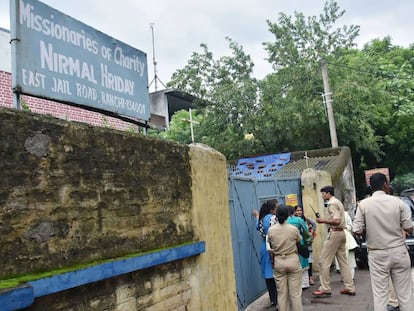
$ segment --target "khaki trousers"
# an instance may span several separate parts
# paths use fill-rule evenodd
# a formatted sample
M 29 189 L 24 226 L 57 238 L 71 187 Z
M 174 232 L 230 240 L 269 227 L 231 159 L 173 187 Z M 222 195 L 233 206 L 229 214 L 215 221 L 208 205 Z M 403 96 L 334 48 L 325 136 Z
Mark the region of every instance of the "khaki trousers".
M 331 292 L 330 279 L 330 268 L 332 264 L 335 257 L 337 258 L 345 288 L 351 291 L 355 291 L 355 287 L 353 282 L 352 277 L 346 256 L 346 237 L 344 231 L 331 231 L 328 235 L 327 239 L 324 244 L 321 252 L 319 261 L 320 277 L 320 284 L 319 290 L 329 292 Z
M 389 293 L 389 281 L 392 281 L 399 305 L 401 311 L 412 311 L 414 303 L 413 298 L 411 278 L 411 267 L 410 258 L 406 246 L 404 245 L 398 247 L 382 250 L 368 250 L 368 260 L 373 294 L 374 306 L 374 311 L 383 311 L 387 309 L 387 305 Z
M 398 300 L 395 292 L 393 284 L 390 278 L 389 286 L 390 284 L 389 289 L 390 289 L 389 294 L 388 303 L 386 304 L 390 305 L 395 308 L 399 306 Z
M 278 301 L 279 311 L 303 311 L 302 302 L 302 270 L 298 255 L 295 253 L 284 256 L 275 256 L 274 275 L 276 281 L 278 296 Z

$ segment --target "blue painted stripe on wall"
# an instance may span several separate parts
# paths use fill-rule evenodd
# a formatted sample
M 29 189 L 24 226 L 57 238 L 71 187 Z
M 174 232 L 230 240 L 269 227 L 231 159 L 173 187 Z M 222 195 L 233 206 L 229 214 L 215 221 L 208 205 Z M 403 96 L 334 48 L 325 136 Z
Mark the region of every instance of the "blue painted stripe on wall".
M 34 301 L 33 290 L 31 286 L 26 285 L 17 288 L 2 290 L 0 292 L 0 310 L 5 311 L 11 311 L 27 307 L 31 305 Z
M 116 260 L 112 262 L 101 264 L 91 267 L 46 278 L 27 283 L 33 287 L 33 295 L 35 298 L 65 290 L 75 287 L 98 281 L 139 270 L 181 259 L 201 254 L 205 252 L 205 241 L 192 244 L 173 248 L 121 260 Z

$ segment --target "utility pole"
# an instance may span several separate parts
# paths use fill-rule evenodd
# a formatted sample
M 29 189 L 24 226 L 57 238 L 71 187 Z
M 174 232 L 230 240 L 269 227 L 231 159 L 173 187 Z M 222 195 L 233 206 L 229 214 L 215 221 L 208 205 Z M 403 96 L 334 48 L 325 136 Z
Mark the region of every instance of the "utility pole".
M 330 132 L 331 142 L 332 148 L 334 148 L 338 147 L 338 143 L 336 129 L 335 121 L 333 112 L 332 99 L 332 95 L 329 84 L 326 60 L 322 60 L 321 63 L 322 74 L 324 89 L 324 94 L 327 112 L 328 116 L 328 120 Z
M 152 84 L 154 81 L 154 86 L 156 92 L 158 89 L 157 81 L 159 81 L 166 89 L 166 87 L 162 81 L 158 78 L 157 71 L 157 63 L 155 55 L 155 49 L 154 30 L 154 23 L 150 23 L 150 26 L 152 34 L 152 39 L 153 57 L 154 74 L 154 78 L 153 79 L 148 86 L 148 89 Z

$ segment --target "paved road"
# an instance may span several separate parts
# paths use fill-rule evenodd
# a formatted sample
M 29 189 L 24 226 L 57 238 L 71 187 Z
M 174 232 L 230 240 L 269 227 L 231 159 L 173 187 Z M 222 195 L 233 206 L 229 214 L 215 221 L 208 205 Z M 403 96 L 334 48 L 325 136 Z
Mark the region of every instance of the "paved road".
M 310 311 L 312 310 L 317 311 L 372 311 L 373 309 L 372 295 L 370 282 L 369 271 L 367 270 L 356 270 L 355 279 L 355 283 L 357 294 L 356 296 L 341 295 L 339 292 L 343 287 L 340 274 L 333 272 L 331 276 L 332 297 L 328 298 L 314 298 L 311 293 L 313 290 L 318 288 L 318 282 L 303 292 L 303 311 Z M 276 310 L 270 306 L 270 304 L 267 292 L 251 304 L 244 311 L 265 311 Z M 412 279 L 414 284 L 414 266 L 411 270 Z

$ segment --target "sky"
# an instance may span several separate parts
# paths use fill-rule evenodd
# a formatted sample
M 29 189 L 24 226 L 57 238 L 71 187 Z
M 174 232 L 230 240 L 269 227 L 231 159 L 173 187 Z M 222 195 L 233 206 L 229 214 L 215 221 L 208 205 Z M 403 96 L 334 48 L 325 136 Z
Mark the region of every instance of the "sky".
M 158 89 L 163 89 L 162 85 L 167 83 L 175 71 L 184 67 L 194 52 L 203 52 L 199 45 L 205 43 L 216 59 L 231 53 L 225 37 L 229 37 L 243 47 L 245 53 L 250 55 L 255 65 L 253 75 L 259 79 L 272 72 L 271 66 L 266 60 L 267 54 L 263 47 L 262 42 L 271 42 L 275 39 L 270 32 L 266 20 L 276 23 L 280 12 L 291 15 L 296 11 L 301 12 L 306 16 L 319 15 L 322 11 L 325 0 L 179 0 L 116 0 L 73 0 L 69 1 L 55 0 L 44 0 L 42 2 L 110 36 L 146 53 L 148 65 L 148 79 L 151 84 L 150 91 L 154 91 L 154 56 L 157 63 Z M 340 20 L 338 25 L 360 25 L 360 35 L 356 41 L 359 48 L 372 39 L 390 36 L 393 44 L 407 47 L 414 42 L 414 17 L 414 0 L 336 0 L 341 10 L 345 10 L 345 14 Z M 0 0 L 0 28 L 10 29 L 9 0 Z

